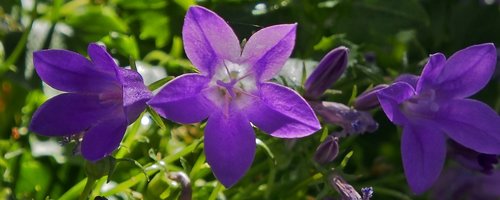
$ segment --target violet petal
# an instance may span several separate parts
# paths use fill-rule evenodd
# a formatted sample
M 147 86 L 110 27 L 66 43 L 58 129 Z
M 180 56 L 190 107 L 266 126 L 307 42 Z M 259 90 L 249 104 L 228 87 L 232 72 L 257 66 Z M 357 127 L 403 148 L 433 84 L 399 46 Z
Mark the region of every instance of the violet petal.
M 443 96 L 447 98 L 464 98 L 474 94 L 486 85 L 492 76 L 495 69 L 497 56 L 496 55 L 496 49 L 494 45 L 490 43 L 485 44 L 475 45 L 459 51 L 452 55 L 446 63 L 440 74 L 434 81 L 433 85 L 437 95 Z
M 440 107 L 439 114 L 436 119 L 439 124 L 449 137 L 455 141 L 469 148 L 481 153 L 492 154 L 500 154 L 500 118 L 496 112 L 487 105 L 478 101 L 470 99 L 458 99 L 449 101 Z
M 401 146 L 401 150 L 405 175 L 412 191 L 419 194 L 427 190 L 437 179 L 443 167 L 446 154 L 446 143 L 444 134 L 429 124 L 423 124 L 419 125 L 409 125 L 404 127 L 403 132 Z
M 307 136 L 313 133 L 321 128 L 317 118 L 313 111 L 304 99 L 294 91 L 288 88 L 272 83 L 263 83 L 260 88 L 261 90 L 261 100 L 256 102 L 245 110 L 250 121 L 256 126 L 265 132 L 273 136 L 283 138 L 295 138 Z
M 99 70 L 88 60 L 79 54 L 65 50 L 42 50 L 34 53 L 33 56 L 33 60 L 36 72 L 42 80 L 52 87 L 58 90 L 69 92 L 98 93 L 105 91 L 110 91 L 119 90 L 120 88 L 119 84 L 115 77 L 115 75 L 103 70 Z
M 121 106 L 115 102 L 102 102 L 97 95 L 86 95 L 69 93 L 65 93 L 52 98 L 47 101 L 39 107 L 33 115 L 30 126 L 30 130 L 39 134 L 47 136 L 63 136 L 75 134 L 84 131 L 104 118 L 108 118 L 120 112 Z
M 118 148 L 121 141 L 126 130 L 127 126 L 127 122 L 125 118 L 121 117 L 117 117 L 103 121 L 91 128 L 86 132 L 83 138 L 81 145 L 81 151 L 84 158 L 91 161 L 97 161 L 110 154 L 116 149 Z
M 405 82 L 396 82 L 388 87 L 379 91 L 378 94 L 379 101 L 382 108 L 387 117 L 395 124 L 402 125 L 406 123 L 407 119 L 404 114 L 400 110 L 400 103 L 412 97 L 415 93 L 415 92 L 411 85 Z
M 254 158 L 256 146 L 255 136 L 249 121 L 241 113 L 233 112 L 228 115 L 225 115 L 221 112 L 216 112 L 209 117 L 205 131 L 205 137 L 204 141 L 206 158 L 208 163 L 211 167 L 214 174 L 219 181 L 227 188 L 228 188 L 235 184 L 245 173 L 250 167 Z
M 127 118 L 128 125 L 134 122 L 144 110 L 146 107 L 146 102 L 152 98 L 152 94 L 149 90 L 144 84 L 141 75 L 137 72 L 132 70 L 124 69 L 120 68 L 119 71 L 121 82 L 123 86 L 123 104 Z
M 119 81 L 118 76 L 119 76 L 118 71 L 119 67 L 115 62 L 111 56 L 106 50 L 105 47 L 99 45 L 95 43 L 90 43 L 87 50 L 89 57 L 90 57 L 95 69 L 101 71 L 105 73 L 109 73 L 113 78 L 114 76 L 116 81 Z
M 213 109 L 209 102 L 205 97 L 203 91 L 210 80 L 204 76 L 196 74 L 184 74 L 171 81 L 154 97 L 147 103 L 152 107 L 162 116 L 168 119 L 181 123 L 195 123 L 207 118 Z
M 260 81 L 265 81 L 270 79 L 279 73 L 284 64 L 291 54 L 294 46 L 296 33 L 297 24 L 283 24 L 267 27 L 262 29 L 253 34 L 245 45 L 241 56 L 243 61 L 246 61 L 252 65 L 254 70 L 259 78 Z
M 424 90 L 421 88 L 428 89 L 426 88 L 432 89 L 436 83 L 434 82 L 439 79 L 439 77 L 443 71 L 446 61 L 446 57 L 441 53 L 431 54 L 421 74 L 421 77 L 416 86 L 416 91 L 420 92 L 420 91 Z
M 199 6 L 191 6 L 186 15 L 183 27 L 182 34 L 185 52 L 190 61 L 200 70 L 202 74 L 210 76 L 213 75 L 216 65 L 220 64 L 222 60 L 229 60 L 235 62 L 241 53 L 241 49 L 238 38 L 226 22 L 214 12 Z

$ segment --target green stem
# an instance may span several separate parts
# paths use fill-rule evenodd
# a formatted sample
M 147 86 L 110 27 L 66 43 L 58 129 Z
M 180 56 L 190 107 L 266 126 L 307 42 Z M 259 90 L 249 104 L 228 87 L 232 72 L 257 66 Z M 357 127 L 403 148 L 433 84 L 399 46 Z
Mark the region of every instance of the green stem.
M 220 192 L 224 189 L 221 183 L 219 182 L 217 182 L 217 184 L 215 188 L 212 192 L 208 199 L 209 200 L 215 200 L 217 197 L 219 193 Z
M 32 30 L 33 24 L 36 18 L 38 1 L 35 1 L 33 9 L 31 13 L 31 21 L 27 28 L 23 33 L 19 41 L 13 51 L 5 61 L 0 67 L 0 77 L 4 73 L 9 70 L 12 65 L 16 62 L 23 51 L 25 49 L 29 34 Z
M 91 177 L 90 176 L 87 180 L 85 187 L 82 193 L 81 194 L 79 199 L 82 200 L 86 200 L 88 199 L 90 194 L 91 194 L 93 187 L 96 181 L 96 179 Z
M 84 179 L 75 185 L 63 194 L 59 199 L 62 200 L 67 200 L 76 199 L 83 189 L 85 185 L 87 178 Z

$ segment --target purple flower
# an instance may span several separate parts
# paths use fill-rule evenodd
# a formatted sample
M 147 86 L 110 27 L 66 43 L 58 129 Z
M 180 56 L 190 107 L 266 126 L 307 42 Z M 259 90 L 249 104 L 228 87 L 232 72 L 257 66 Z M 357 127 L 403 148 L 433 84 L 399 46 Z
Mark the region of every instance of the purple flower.
M 322 164 L 326 164 L 333 161 L 337 156 L 339 152 L 339 149 L 338 138 L 332 135 L 330 135 L 318 146 L 316 150 L 314 155 L 314 159 L 317 163 Z
M 250 167 L 254 157 L 256 145 L 254 132 L 250 123 L 273 136 L 283 138 L 294 138 L 307 136 L 320 129 L 320 125 L 310 106 L 295 91 L 267 81 L 277 74 L 292 51 L 295 39 L 296 24 L 278 25 L 265 28 L 255 33 L 248 41 L 242 51 L 239 41 L 232 29 L 217 15 L 206 8 L 195 6 L 188 9 L 183 28 L 183 39 L 187 56 L 202 74 L 185 74 L 176 78 L 169 83 L 148 103 L 163 117 L 181 123 L 196 123 L 208 118 L 204 139 L 205 154 L 214 174 L 223 185 L 229 187 L 236 183 Z
M 493 44 L 483 44 L 472 46 L 457 52 L 447 60 L 443 54 L 439 53 L 431 55 L 418 80 L 410 76 L 403 77 L 397 82 L 378 93 L 380 103 L 385 113 L 392 122 L 403 127 L 403 131 L 401 147 L 403 164 L 408 183 L 415 193 L 421 193 L 428 189 L 437 179 L 442 169 L 446 153 L 446 137 L 466 147 L 481 153 L 490 154 L 500 154 L 500 118 L 496 112 L 487 105 L 479 101 L 467 98 L 484 87 L 492 76 L 495 69 L 496 57 L 496 52 Z
M 311 74 L 306 81 L 304 85 L 306 93 L 305 96 L 309 99 L 319 99 L 324 92 L 334 83 L 337 81 L 344 72 L 347 66 L 349 49 L 343 46 L 342 46 L 336 48 L 332 50 L 326 55 L 322 59 L 315 70 Z
M 81 144 L 81 152 L 85 159 L 92 161 L 96 161 L 106 156 L 118 147 L 128 125 L 135 121 L 144 109 L 148 100 L 153 96 L 143 83 L 142 77 L 136 72 L 118 67 L 112 58 L 103 47 L 96 44 L 90 44 L 87 49 L 91 61 L 79 54 L 64 50 L 43 50 L 34 53 L 34 66 L 41 79 L 53 88 L 66 92 L 47 101 L 34 113 L 30 126 L 32 131 L 45 136 L 61 136 L 84 135 Z

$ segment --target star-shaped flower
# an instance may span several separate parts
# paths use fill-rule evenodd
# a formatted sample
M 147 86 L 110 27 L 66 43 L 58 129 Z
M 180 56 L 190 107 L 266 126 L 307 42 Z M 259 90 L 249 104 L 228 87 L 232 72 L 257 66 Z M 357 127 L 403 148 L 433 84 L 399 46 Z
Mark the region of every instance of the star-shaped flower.
M 404 76 L 397 82 L 382 90 L 378 94 L 379 101 L 385 113 L 392 122 L 403 127 L 403 132 L 401 146 L 403 165 L 408 183 L 415 193 L 421 193 L 428 189 L 437 179 L 443 167 L 446 153 L 446 137 L 466 147 L 481 153 L 490 154 L 500 154 L 500 116 L 487 105 L 479 101 L 466 98 L 477 92 L 486 85 L 494 73 L 496 60 L 496 50 L 493 44 L 483 44 L 472 46 L 457 52 L 447 60 L 443 54 L 439 53 L 431 55 L 420 77 Z
M 79 54 L 65 50 L 42 50 L 34 53 L 34 66 L 41 79 L 53 88 L 66 92 L 48 100 L 34 113 L 30 126 L 30 130 L 39 134 L 47 136 L 59 136 L 84 135 L 81 144 L 81 152 L 84 158 L 91 161 L 97 161 L 109 154 L 118 147 L 128 125 L 135 121 L 145 108 L 147 102 L 153 95 L 143 83 L 143 79 L 137 72 L 119 67 L 103 47 L 96 44 L 90 44 L 87 49 L 91 61 Z
M 205 130 L 204 144 L 207 160 L 218 180 L 228 188 L 237 182 L 249 168 L 253 160 L 256 146 L 255 137 L 251 123 L 272 136 L 284 138 L 294 138 L 307 136 L 320 129 L 320 125 L 310 106 L 294 91 L 285 87 L 267 81 L 277 74 L 291 53 L 294 45 L 296 28 L 296 24 L 277 25 L 265 28 L 255 33 L 248 41 L 242 51 L 237 37 L 231 28 L 216 14 L 206 8 L 194 6 L 188 10 L 183 27 L 183 39 L 187 56 L 202 74 L 185 74 L 176 78 L 166 85 L 148 104 L 154 108 L 161 116 L 177 122 L 186 124 L 198 122 L 208 118 Z

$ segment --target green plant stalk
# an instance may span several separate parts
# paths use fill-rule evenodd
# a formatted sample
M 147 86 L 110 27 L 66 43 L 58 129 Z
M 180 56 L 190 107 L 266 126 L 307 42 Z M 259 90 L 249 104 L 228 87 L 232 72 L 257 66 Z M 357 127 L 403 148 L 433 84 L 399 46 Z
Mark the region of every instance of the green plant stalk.
M 58 199 L 63 200 L 69 200 L 76 199 L 81 192 L 84 189 L 85 185 L 86 181 L 87 183 L 87 178 L 86 178 L 82 180 L 67 191 Z
M 31 13 L 31 21 L 27 28 L 23 33 L 21 37 L 14 50 L 0 67 L 0 76 L 1 76 L 10 69 L 10 68 L 18 59 L 24 49 L 25 49 L 27 42 L 30 31 L 31 32 L 37 13 L 37 9 L 38 1 L 35 1 L 33 9 Z
M 217 197 L 219 192 L 220 192 L 224 189 L 222 184 L 221 183 L 217 181 L 217 184 L 215 188 L 210 195 L 208 199 L 209 200 L 215 200 Z
M 93 188 L 96 181 L 96 179 L 91 177 L 90 176 L 87 180 L 85 187 L 83 191 L 80 196 L 79 200 L 85 200 L 89 199 L 89 195 L 91 194 Z

